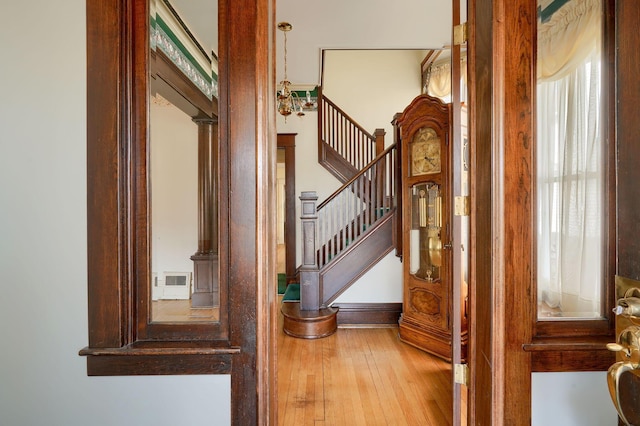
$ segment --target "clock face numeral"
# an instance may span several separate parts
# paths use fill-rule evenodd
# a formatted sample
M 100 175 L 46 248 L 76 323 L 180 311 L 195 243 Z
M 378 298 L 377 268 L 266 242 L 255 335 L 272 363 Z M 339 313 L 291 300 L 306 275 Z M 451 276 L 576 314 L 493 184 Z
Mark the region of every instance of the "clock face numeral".
M 425 127 L 418 130 L 413 138 L 411 152 L 411 176 L 440 173 L 441 171 L 441 143 L 440 139 L 433 128 Z

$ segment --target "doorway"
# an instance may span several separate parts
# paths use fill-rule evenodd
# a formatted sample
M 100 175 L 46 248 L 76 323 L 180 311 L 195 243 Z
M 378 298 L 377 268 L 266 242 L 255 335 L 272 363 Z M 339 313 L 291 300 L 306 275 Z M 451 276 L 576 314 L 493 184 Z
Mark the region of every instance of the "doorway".
M 278 229 L 276 233 L 277 237 L 277 271 L 279 275 L 284 273 L 284 285 L 296 281 L 296 230 L 295 169 L 295 141 L 296 133 L 278 133 L 277 138 L 277 221 Z

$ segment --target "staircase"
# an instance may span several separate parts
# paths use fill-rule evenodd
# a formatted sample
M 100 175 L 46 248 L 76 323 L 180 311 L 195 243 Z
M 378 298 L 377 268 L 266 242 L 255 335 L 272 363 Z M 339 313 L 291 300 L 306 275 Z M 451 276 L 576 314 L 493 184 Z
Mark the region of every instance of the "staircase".
M 290 335 L 303 338 L 318 338 L 332 334 L 337 328 L 337 309 L 329 306 L 336 298 L 395 247 L 394 241 L 397 171 L 399 162 L 395 143 L 384 150 L 384 130 L 378 129 L 372 136 L 319 91 L 318 126 L 318 157 L 321 164 L 344 184 L 319 205 L 316 192 L 303 192 L 301 196 L 302 262 L 298 270 L 300 279 L 300 301 L 283 303 L 284 331 Z

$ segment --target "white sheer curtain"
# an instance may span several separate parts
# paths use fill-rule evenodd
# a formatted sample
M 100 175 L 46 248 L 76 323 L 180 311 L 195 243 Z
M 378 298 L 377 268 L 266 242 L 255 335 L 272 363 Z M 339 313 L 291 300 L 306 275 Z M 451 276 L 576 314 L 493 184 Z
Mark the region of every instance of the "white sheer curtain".
M 586 317 L 598 317 L 602 315 L 600 302 L 602 285 L 603 161 L 603 144 L 600 125 L 601 60 L 600 25 L 601 8 L 597 0 L 572 0 L 550 20 L 551 29 L 543 25 L 539 34 L 539 76 L 537 92 L 537 214 L 538 225 L 537 246 L 537 272 L 539 316 Z M 598 15 L 598 20 L 592 16 L 591 11 Z M 580 26 L 589 25 L 588 31 Z M 571 51 L 572 57 L 563 56 Z
M 428 82 L 427 93 L 431 96 L 437 97 L 443 100 L 443 102 L 451 102 L 451 64 L 449 60 L 442 62 L 437 62 L 433 64 L 429 72 L 429 78 Z M 465 55 L 461 59 L 461 79 L 462 101 L 466 101 L 466 87 L 467 59 Z

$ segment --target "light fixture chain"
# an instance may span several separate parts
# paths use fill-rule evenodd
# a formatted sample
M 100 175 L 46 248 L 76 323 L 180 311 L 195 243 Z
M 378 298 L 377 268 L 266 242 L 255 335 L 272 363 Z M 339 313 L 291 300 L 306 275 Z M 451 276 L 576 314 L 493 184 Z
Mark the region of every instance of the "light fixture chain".
M 288 80 L 287 75 L 287 31 L 284 31 L 284 80 Z

